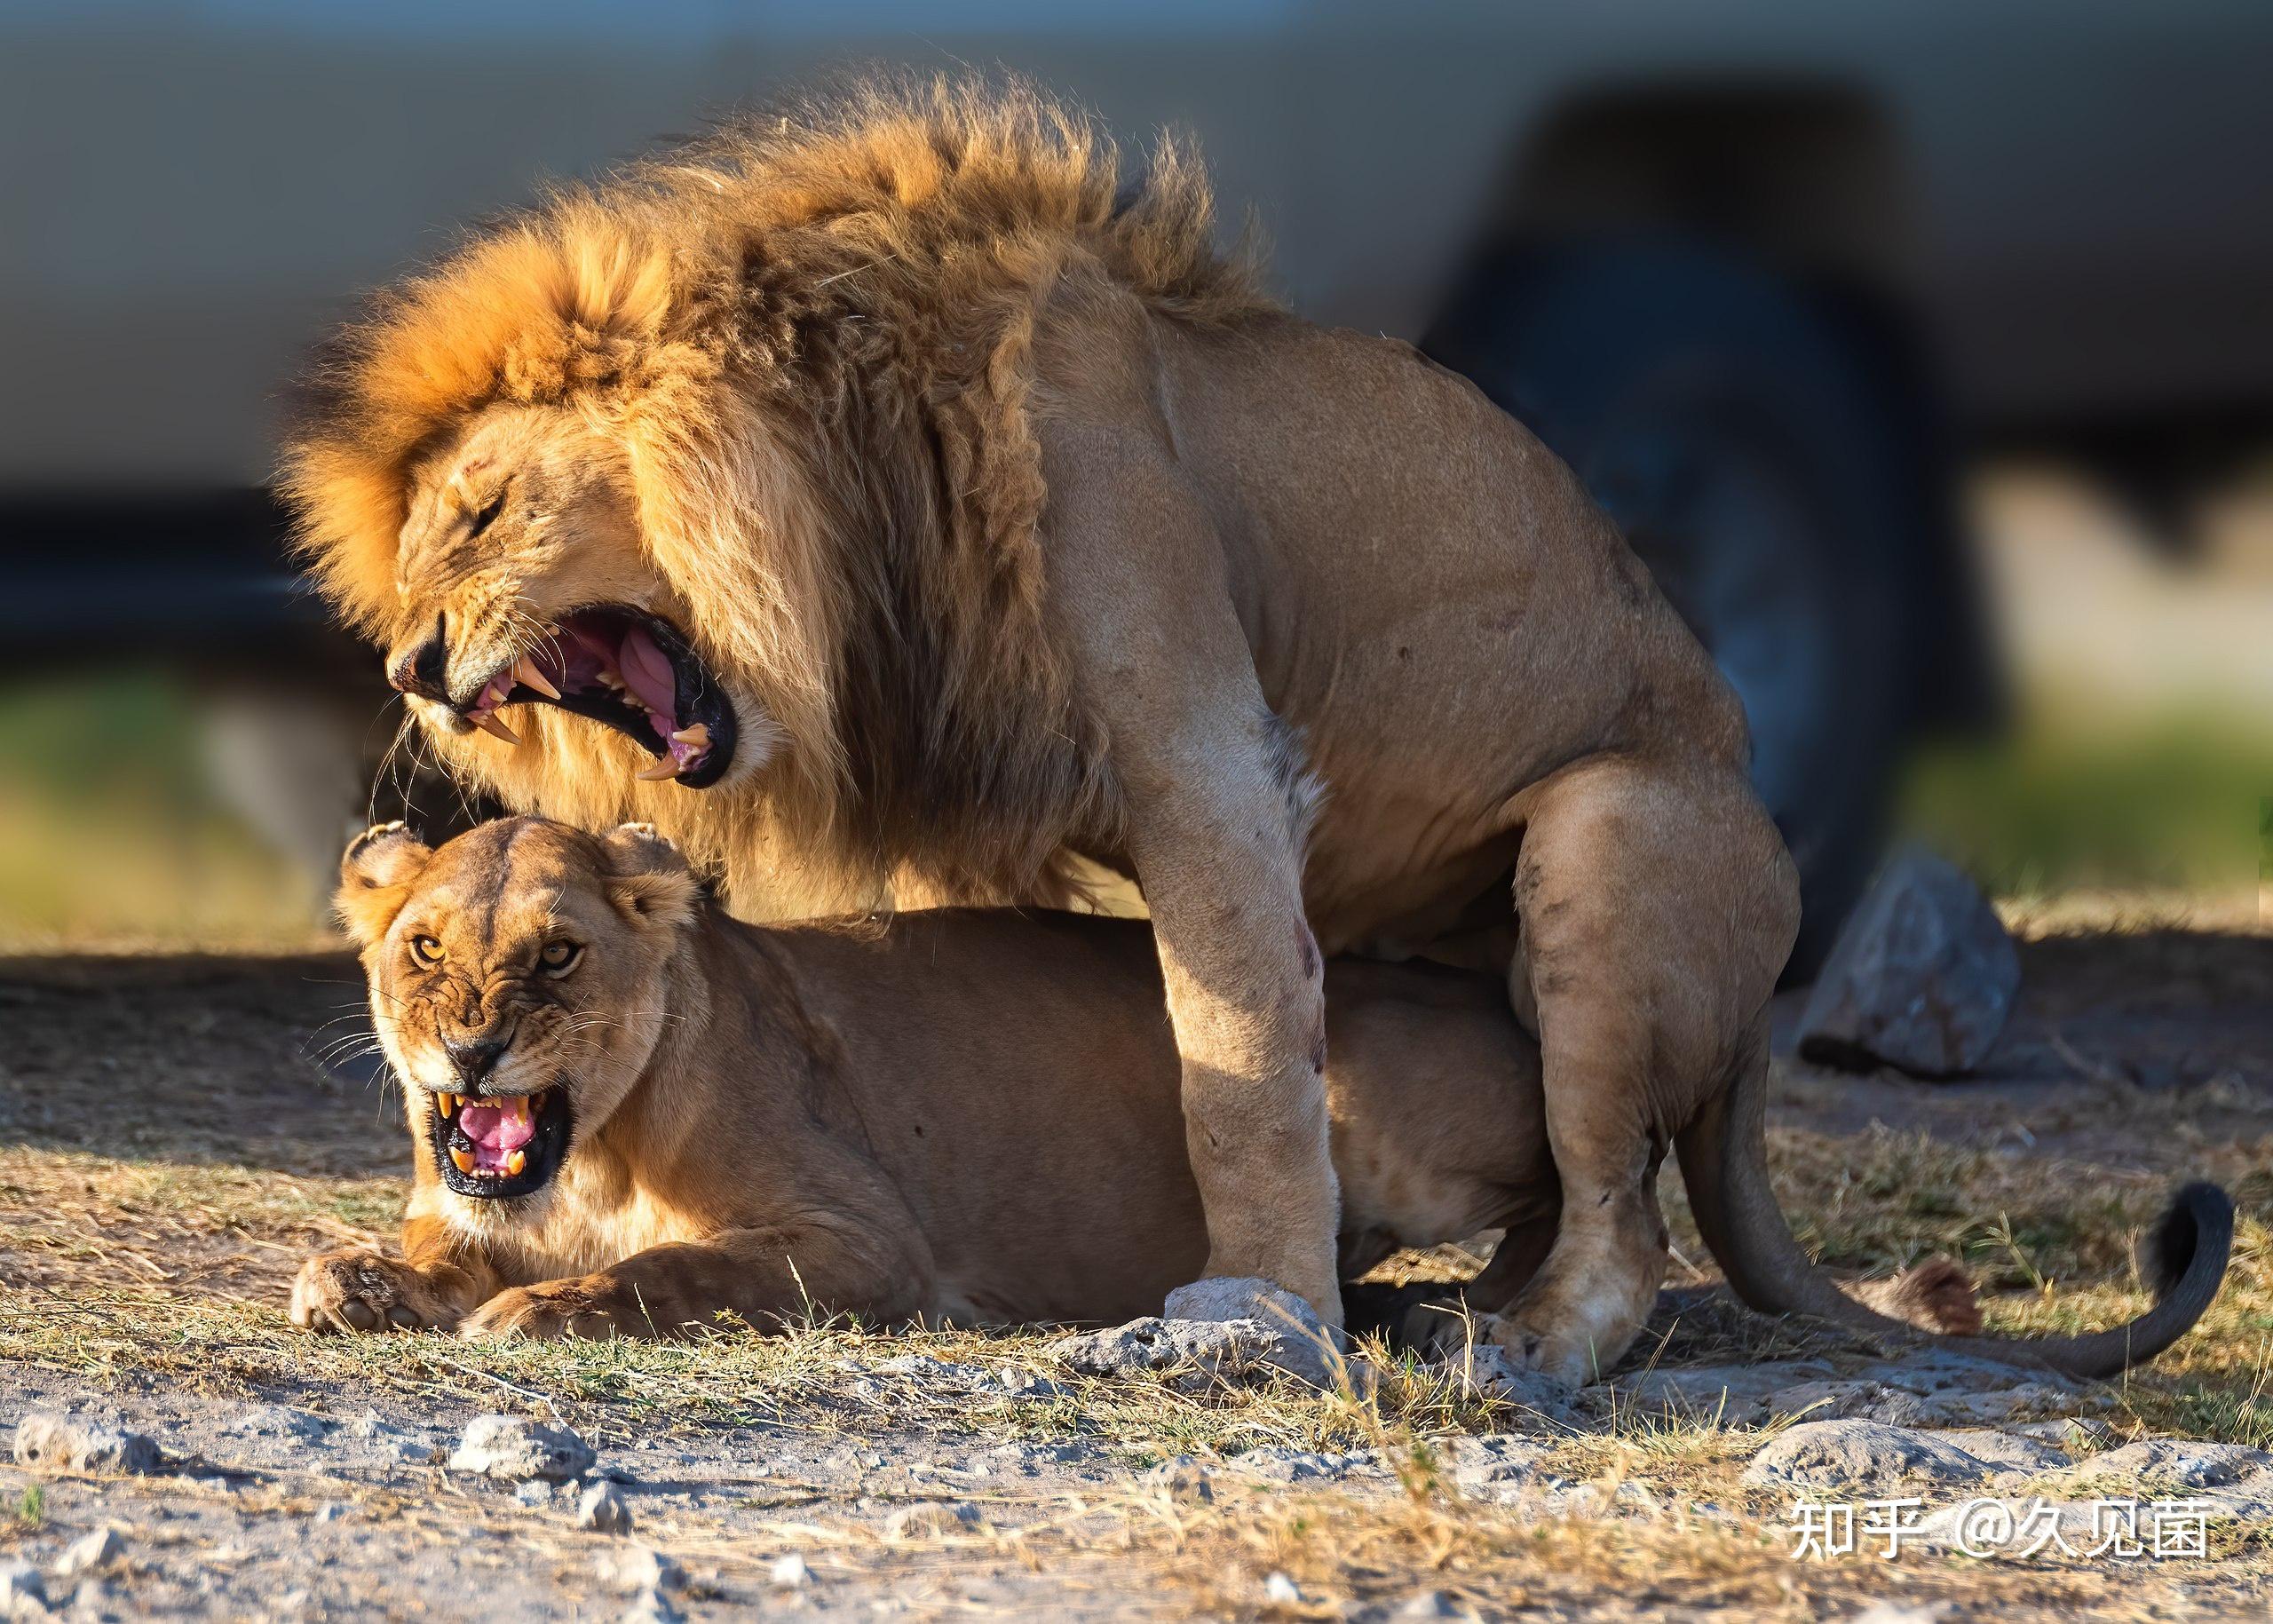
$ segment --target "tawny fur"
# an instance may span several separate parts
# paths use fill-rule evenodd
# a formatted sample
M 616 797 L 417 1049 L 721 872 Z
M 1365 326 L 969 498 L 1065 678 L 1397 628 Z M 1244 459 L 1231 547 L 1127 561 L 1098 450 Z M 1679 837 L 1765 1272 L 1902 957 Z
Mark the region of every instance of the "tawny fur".
M 592 186 L 573 186 L 482 233 L 429 273 L 389 293 L 318 369 L 282 473 L 314 579 L 347 620 L 384 646 L 406 630 L 395 569 L 416 467 L 476 413 L 496 405 L 566 406 L 622 453 L 645 547 L 680 593 L 703 648 L 756 695 L 783 733 L 791 760 L 764 801 L 717 796 L 671 809 L 674 836 L 733 879 L 802 874 L 799 900 L 870 901 L 916 856 L 923 886 L 968 900 L 1062 897 L 1065 847 L 1110 838 L 1115 808 L 1095 736 L 1043 627 L 1036 525 L 1045 495 L 1027 403 L 1037 305 L 1089 283 L 1185 323 L 1231 329 L 1271 311 L 1246 262 L 1216 252 L 1204 173 L 1169 139 L 1125 192 L 1120 152 L 1086 117 L 1033 91 L 940 84 L 869 87 L 780 116 L 748 120 Z M 673 791 L 632 787 L 630 747 L 574 719 L 546 716 L 539 758 L 509 766 L 477 746 L 446 750 L 461 772 L 589 828 L 607 827 Z
M 1142 924 L 1062 915 L 946 910 L 902 915 L 883 931 L 745 926 L 702 901 L 682 864 L 643 827 L 597 837 L 530 819 L 493 822 L 433 852 L 394 825 L 357 841 L 343 861 L 340 915 L 362 945 L 376 1025 L 405 1089 L 416 1174 L 399 1256 L 353 1247 L 311 1257 L 295 1284 L 291 1317 L 309 1328 L 461 1327 L 470 1335 L 655 1335 L 733 1313 L 763 1327 L 811 1310 L 974 1322 L 1124 1319 L 1145 1312 L 1203 1261 L 1208 1246 L 1178 1109 L 1177 1058 L 1163 1021 L 1159 967 Z M 1354 1277 L 1401 1245 L 1426 1246 L 1507 1227 L 1510 1236 L 1466 1303 L 1477 1315 L 1505 1308 L 1552 1240 L 1559 1192 L 1547 1146 L 1538 1045 L 1517 1026 L 1495 978 L 1433 967 L 1341 961 L 1329 967 L 1333 1153 L 1344 1191 L 1341 1266 Z M 574 1099 L 575 1137 L 553 1184 L 512 1200 L 467 1197 L 443 1183 L 430 1131 L 433 1090 L 458 1089 L 443 1043 L 502 1031 L 511 1037 L 489 1081 L 506 1093 L 558 1087 Z M 1940 1259 L 1865 1292 L 1885 1310 L 1928 1328 L 1977 1328 L 1969 1282 Z M 554 981 L 530 974 L 541 944 L 562 939 L 582 949 L 575 969 Z M 1437 1296 L 1407 1318 L 1414 1334 L 1434 1339 L 1464 1323 Z M 442 948 L 436 964 L 412 957 L 408 939 L 427 934 Z

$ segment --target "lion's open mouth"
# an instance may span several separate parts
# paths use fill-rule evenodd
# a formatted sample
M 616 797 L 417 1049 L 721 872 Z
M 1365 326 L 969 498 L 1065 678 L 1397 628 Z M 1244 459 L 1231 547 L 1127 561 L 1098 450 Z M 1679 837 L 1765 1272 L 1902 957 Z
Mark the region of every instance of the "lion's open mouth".
M 659 617 L 622 606 L 602 606 L 571 614 L 513 662 L 495 673 L 461 715 L 469 722 L 515 743 L 519 738 L 494 714 L 503 704 L 549 703 L 625 733 L 658 759 L 638 776 L 648 780 L 673 779 L 690 789 L 706 788 L 718 780 L 733 761 L 737 731 L 734 709 L 725 692 L 676 628 Z
M 487 1199 L 523 1196 L 540 1189 L 558 1173 L 571 1138 L 572 1113 L 566 1089 L 554 1086 L 528 1096 L 473 1096 L 436 1091 L 432 1096 L 432 1132 L 439 1172 L 447 1185 L 460 1194 Z

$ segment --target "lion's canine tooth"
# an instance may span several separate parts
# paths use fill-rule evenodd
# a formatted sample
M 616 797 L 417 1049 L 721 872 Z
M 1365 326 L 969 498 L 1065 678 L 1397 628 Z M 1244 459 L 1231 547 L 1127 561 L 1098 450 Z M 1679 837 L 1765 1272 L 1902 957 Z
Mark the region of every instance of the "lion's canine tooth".
M 535 690 L 547 698 L 557 701 L 563 697 L 561 692 L 540 669 L 532 657 L 525 654 L 518 660 L 513 669 L 513 676 L 519 683 Z
M 667 756 L 635 775 L 638 780 L 660 780 L 677 778 L 680 772 L 679 763 Z
M 458 1106 L 457 1096 L 449 1092 L 439 1092 L 436 1097 L 439 1112 L 446 1118 L 454 1117 L 456 1113 Z
M 684 729 L 674 732 L 669 736 L 675 741 L 707 748 L 710 741 L 707 725 L 697 722 Z
M 520 741 L 519 736 L 500 719 L 492 715 L 483 714 L 473 718 L 478 725 L 484 731 L 511 745 L 518 745 Z
M 473 1172 L 473 1156 L 471 1151 L 452 1147 L 449 1153 L 452 1161 L 462 1174 L 470 1174 Z
M 509 1175 L 519 1176 L 525 1170 L 527 1161 L 526 1155 L 522 1151 L 515 1150 L 509 1153 L 505 1161 L 506 1171 Z

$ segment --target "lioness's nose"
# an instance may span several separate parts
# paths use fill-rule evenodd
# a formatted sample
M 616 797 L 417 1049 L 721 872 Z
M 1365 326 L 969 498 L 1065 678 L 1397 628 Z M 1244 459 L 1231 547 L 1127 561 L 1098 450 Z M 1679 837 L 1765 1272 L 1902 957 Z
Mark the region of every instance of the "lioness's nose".
M 468 1041 L 446 1040 L 442 1047 L 459 1080 L 470 1090 L 475 1089 L 489 1073 L 508 1046 L 504 1041 L 494 1037 Z
M 388 681 L 396 689 L 447 704 L 447 696 L 444 686 L 447 663 L 447 615 L 438 615 L 432 632 L 422 640 L 399 648 L 389 661 Z

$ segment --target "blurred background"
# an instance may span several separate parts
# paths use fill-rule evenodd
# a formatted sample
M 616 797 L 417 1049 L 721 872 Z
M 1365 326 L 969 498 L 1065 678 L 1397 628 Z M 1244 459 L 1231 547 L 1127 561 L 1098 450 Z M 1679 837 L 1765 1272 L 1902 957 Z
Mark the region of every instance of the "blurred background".
M 10 0 L 0 25 L 0 949 L 305 945 L 344 836 L 412 797 L 443 816 L 448 792 L 417 780 L 373 655 L 337 638 L 291 575 L 268 482 L 284 392 L 310 346 L 366 293 L 446 249 L 463 225 L 847 64 L 1016 70 L 1088 104 L 1136 151 L 1164 123 L 1196 131 L 1216 176 L 1228 234 L 1258 224 L 1286 300 L 1312 319 L 1406 337 L 1471 377 L 1577 466 L 1735 680 L 1756 730 L 1758 779 L 1804 867 L 1813 955 L 1890 833 L 1923 832 L 2018 909 L 2149 912 L 2256 929 L 2273 864 L 2273 10 L 2258 0 L 1694 4 L 1692 0 L 1377 5 L 1350 0 L 755 4 L 253 0 L 171 4 Z

